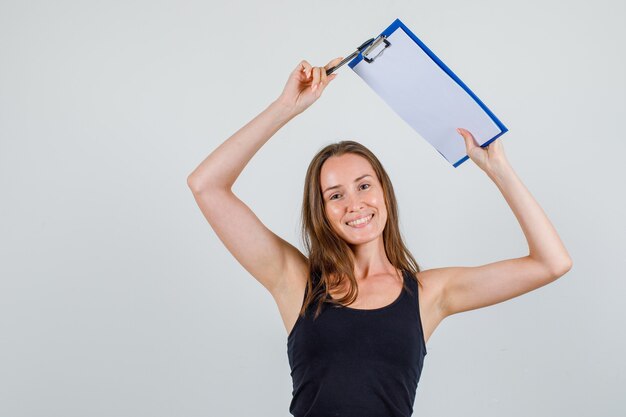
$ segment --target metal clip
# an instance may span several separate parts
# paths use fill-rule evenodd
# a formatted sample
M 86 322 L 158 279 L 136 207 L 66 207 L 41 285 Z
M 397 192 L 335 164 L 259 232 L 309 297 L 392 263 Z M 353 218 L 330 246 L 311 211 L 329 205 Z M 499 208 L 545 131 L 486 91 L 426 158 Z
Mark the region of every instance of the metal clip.
M 363 58 L 366 62 L 371 63 L 383 53 L 385 49 L 392 45 L 390 43 L 387 39 L 385 35 L 381 35 L 373 41 L 371 45 L 370 45 L 364 50 L 362 54 Z M 370 55 L 375 55 L 371 58 Z

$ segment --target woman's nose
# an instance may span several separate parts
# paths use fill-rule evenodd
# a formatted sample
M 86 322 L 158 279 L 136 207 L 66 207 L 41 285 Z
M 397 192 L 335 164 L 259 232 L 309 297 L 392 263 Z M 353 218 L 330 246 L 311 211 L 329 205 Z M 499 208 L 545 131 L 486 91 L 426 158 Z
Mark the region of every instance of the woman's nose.
M 353 194 L 348 197 L 348 208 L 353 211 L 358 211 L 362 209 L 364 205 L 362 198 L 357 194 Z

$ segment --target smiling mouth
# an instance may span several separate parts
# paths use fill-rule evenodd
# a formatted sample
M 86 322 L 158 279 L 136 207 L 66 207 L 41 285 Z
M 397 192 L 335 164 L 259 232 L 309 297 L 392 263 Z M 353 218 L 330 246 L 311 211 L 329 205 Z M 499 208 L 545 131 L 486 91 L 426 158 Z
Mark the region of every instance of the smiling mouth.
M 374 217 L 374 214 L 371 214 L 370 216 L 351 222 L 346 223 L 348 226 L 356 228 L 363 227 L 370 223 L 372 218 Z

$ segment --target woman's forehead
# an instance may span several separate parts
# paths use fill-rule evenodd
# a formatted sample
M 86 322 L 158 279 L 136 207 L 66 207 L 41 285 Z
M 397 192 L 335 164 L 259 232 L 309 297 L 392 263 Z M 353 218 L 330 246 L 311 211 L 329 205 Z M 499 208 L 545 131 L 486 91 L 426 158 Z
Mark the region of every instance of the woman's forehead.
M 323 191 L 327 187 L 338 185 L 344 185 L 352 183 L 356 179 L 366 174 L 376 177 L 374 171 L 369 161 L 363 157 L 355 154 L 343 154 L 345 155 L 331 157 L 325 161 L 321 169 L 320 176 L 320 183 Z

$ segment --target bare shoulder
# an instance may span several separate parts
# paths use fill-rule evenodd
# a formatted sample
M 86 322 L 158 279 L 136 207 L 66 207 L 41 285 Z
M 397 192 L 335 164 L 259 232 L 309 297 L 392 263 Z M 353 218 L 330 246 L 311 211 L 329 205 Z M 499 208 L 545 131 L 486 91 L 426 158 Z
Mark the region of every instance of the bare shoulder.
M 416 276 L 421 284 L 420 289 L 423 293 L 425 299 L 431 300 L 432 303 L 440 299 L 443 290 L 445 279 L 445 271 L 441 268 L 435 268 L 437 269 L 421 270 Z
M 437 327 L 445 317 L 443 307 L 443 292 L 445 281 L 445 270 L 437 268 L 428 270 L 420 271 L 416 276 L 421 284 L 418 291 L 420 309 L 420 313 L 424 330 L 424 337 L 427 342 Z
M 307 284 L 309 271 L 309 262 L 307 257 L 300 252 L 298 256 L 289 258 L 289 262 L 286 266 L 284 274 L 280 282 L 271 293 L 277 305 L 283 322 L 288 335 L 296 322 L 303 303 L 305 289 Z

